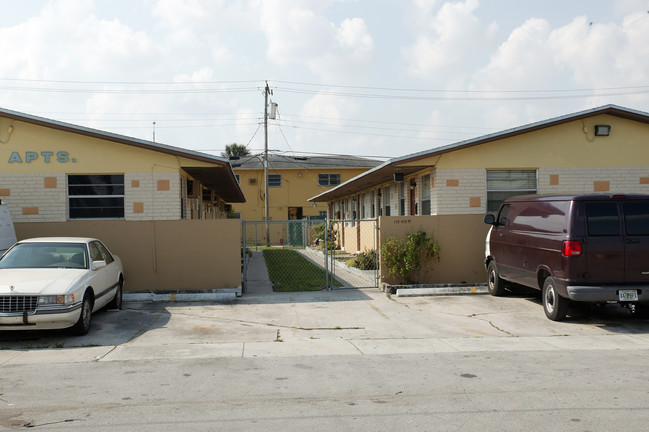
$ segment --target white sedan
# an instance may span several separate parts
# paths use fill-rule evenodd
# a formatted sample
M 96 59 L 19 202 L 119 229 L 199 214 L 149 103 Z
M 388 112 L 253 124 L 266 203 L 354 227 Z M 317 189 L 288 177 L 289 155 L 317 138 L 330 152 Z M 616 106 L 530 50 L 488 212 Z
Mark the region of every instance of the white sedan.
M 80 335 L 86 334 L 90 327 L 92 313 L 104 307 L 121 310 L 124 280 L 121 260 L 115 255 L 99 240 L 90 238 L 62 237 L 48 237 L 28 239 L 15 243 L 0 259 L 0 330 L 23 330 L 72 328 L 73 333 Z

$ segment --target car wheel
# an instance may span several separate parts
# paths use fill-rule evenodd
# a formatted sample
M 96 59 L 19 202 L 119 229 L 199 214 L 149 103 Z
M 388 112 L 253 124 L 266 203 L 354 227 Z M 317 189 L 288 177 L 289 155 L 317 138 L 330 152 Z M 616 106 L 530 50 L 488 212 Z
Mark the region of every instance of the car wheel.
M 545 313 L 550 320 L 557 321 L 563 320 L 566 317 L 569 300 L 560 296 L 556 289 L 555 283 L 551 277 L 545 278 L 542 294 L 542 301 Z
M 92 309 L 92 303 L 91 299 L 89 295 L 85 295 L 82 303 L 81 312 L 77 323 L 73 326 L 71 330 L 73 334 L 78 335 L 83 335 L 87 334 L 90 328 L 91 323 Z
M 505 282 L 499 275 L 494 261 L 492 259 L 488 266 L 488 289 L 489 293 L 493 296 L 503 296 L 505 293 Z
M 118 287 L 115 294 L 114 298 L 110 301 L 107 307 L 107 309 L 116 309 L 118 310 L 122 308 L 122 300 L 123 288 L 124 282 L 122 277 L 120 277 Z

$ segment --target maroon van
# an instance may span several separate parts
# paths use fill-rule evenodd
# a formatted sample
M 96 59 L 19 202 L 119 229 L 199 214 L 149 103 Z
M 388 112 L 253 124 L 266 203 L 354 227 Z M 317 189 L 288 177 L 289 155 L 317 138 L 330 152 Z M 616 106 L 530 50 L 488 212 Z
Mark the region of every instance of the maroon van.
M 505 281 L 542 290 L 542 301 L 546 316 L 555 321 L 565 318 L 569 300 L 600 304 L 619 303 L 636 313 L 649 307 L 649 195 L 629 194 L 621 195 L 583 194 L 579 195 L 530 195 L 511 197 L 502 204 L 497 215 L 487 214 L 483 221 L 492 226 L 486 240 L 485 264 L 488 274 L 488 286 L 490 294 L 497 296 L 505 294 Z

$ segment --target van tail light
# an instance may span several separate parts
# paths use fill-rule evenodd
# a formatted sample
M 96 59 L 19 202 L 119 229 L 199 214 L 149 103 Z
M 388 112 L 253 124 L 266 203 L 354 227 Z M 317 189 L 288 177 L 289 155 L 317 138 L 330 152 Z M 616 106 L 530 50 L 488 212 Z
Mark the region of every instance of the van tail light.
M 563 241 L 562 250 L 562 256 L 573 257 L 580 256 L 582 253 L 582 245 L 580 241 Z

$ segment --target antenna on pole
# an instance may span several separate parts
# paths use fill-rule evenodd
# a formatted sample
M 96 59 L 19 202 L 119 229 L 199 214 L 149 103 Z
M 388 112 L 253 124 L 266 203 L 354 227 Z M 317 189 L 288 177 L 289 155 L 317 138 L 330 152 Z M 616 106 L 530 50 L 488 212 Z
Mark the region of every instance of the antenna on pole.
M 154 121 L 152 122 L 153 132 L 152 140 L 155 144 L 156 141 L 155 134 L 155 128 L 156 122 Z

